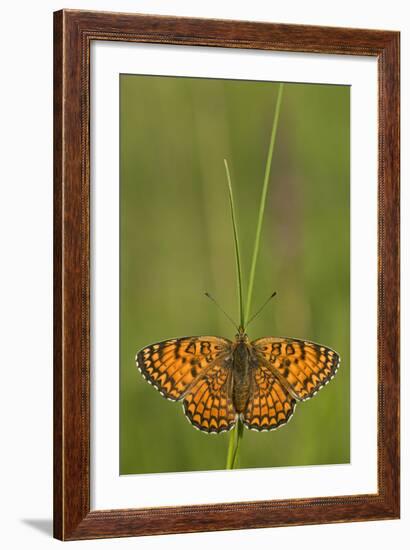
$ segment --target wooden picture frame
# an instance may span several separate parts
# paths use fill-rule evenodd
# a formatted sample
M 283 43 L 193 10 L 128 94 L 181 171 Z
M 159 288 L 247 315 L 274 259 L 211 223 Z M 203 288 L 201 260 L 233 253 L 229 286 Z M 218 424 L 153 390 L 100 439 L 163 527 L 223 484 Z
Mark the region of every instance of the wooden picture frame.
M 54 537 L 64 540 L 251 528 L 398 518 L 400 506 L 399 447 L 399 46 L 399 32 L 168 17 L 129 14 L 64 10 L 54 13 L 54 354 Z M 378 163 L 378 487 L 378 493 L 336 497 L 325 497 L 140 509 L 90 510 L 90 142 L 89 133 L 90 111 L 90 46 L 93 40 L 156 43 L 165 44 L 364 56 L 377 57 L 378 67 L 379 154 Z

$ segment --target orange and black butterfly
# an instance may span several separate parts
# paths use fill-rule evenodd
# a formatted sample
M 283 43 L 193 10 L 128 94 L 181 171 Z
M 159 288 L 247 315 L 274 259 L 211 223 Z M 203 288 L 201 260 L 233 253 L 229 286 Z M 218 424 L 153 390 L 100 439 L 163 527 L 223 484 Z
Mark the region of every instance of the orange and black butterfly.
M 144 348 L 136 354 L 136 364 L 143 377 L 159 391 L 162 396 L 172 401 L 181 401 L 186 416 L 193 426 L 206 433 L 220 433 L 232 429 L 239 418 L 248 429 L 259 431 L 273 430 L 287 423 L 293 415 L 297 402 L 309 400 L 335 376 L 340 362 L 339 355 L 331 349 L 312 342 L 290 338 L 265 337 L 250 341 L 244 330 L 239 328 L 234 342 L 224 338 L 212 336 L 186 337 L 159 342 Z

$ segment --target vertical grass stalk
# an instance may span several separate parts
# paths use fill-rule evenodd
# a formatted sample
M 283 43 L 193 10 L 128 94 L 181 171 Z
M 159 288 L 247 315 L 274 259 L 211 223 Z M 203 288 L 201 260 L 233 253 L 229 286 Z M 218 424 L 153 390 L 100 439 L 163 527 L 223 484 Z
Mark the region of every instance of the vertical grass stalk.
M 283 93 L 284 84 L 280 82 L 276 103 L 267 158 L 263 185 L 259 210 L 256 233 L 248 285 L 246 309 L 244 312 L 242 280 L 239 241 L 232 187 L 228 164 L 225 158 L 224 160 L 226 173 L 228 183 L 233 230 L 234 236 L 237 273 L 237 282 L 239 303 L 240 321 L 240 327 L 244 329 L 249 319 L 252 302 L 253 289 L 255 279 L 256 267 L 259 251 L 261 234 L 266 203 L 273 154 Z M 242 421 L 238 419 L 237 423 L 230 433 L 226 469 L 234 469 L 237 465 L 239 457 L 239 450 L 244 428 Z
M 251 310 L 253 291 L 255 279 L 256 267 L 260 245 L 261 232 L 262 228 L 269 182 L 273 154 L 275 142 L 282 99 L 284 83 L 280 83 L 276 103 L 275 111 L 274 115 L 266 165 L 258 217 L 256 233 L 252 259 L 248 284 L 247 301 L 245 315 L 245 326 L 249 319 Z
M 226 469 L 233 469 L 237 466 L 239 457 L 239 450 L 241 439 L 242 441 L 244 427 L 242 422 L 238 419 L 237 423 L 230 433 Z
M 244 313 L 243 290 L 242 276 L 241 261 L 239 241 L 238 226 L 236 216 L 232 185 L 228 163 L 226 159 L 224 159 L 225 168 L 229 192 L 230 207 L 234 239 L 237 277 L 237 284 L 239 308 L 240 327 L 244 329 Z M 240 444 L 243 434 L 243 425 L 240 419 L 239 419 L 230 434 L 226 469 L 233 469 L 238 459 L 238 453 Z
M 241 265 L 238 228 L 237 224 L 234 200 L 233 196 L 233 192 L 229 168 L 228 163 L 226 159 L 224 159 L 226 173 L 229 192 L 230 205 L 231 215 L 233 230 L 235 249 L 236 266 L 237 276 L 237 281 L 238 299 L 239 307 L 240 327 L 244 328 L 244 310 L 243 295 L 242 272 Z

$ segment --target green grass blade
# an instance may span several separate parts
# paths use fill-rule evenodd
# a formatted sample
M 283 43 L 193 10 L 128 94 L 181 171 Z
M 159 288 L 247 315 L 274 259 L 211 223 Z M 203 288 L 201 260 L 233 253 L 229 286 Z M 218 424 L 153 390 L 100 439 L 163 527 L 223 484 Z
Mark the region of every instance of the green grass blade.
M 240 327 L 245 328 L 250 315 L 257 260 L 259 252 L 261 234 L 266 203 L 274 147 L 275 143 L 284 84 L 280 82 L 277 98 L 266 165 L 264 180 L 258 217 L 255 241 L 250 272 L 249 283 L 247 297 L 246 312 L 244 312 L 243 302 L 242 277 L 238 231 L 237 226 L 231 180 L 227 161 L 224 159 L 229 191 L 231 213 L 235 245 L 237 272 L 237 281 L 239 302 L 240 318 Z M 243 435 L 244 425 L 239 419 L 230 434 L 227 459 L 226 469 L 233 469 L 237 466 L 239 458 L 239 450 Z
M 229 442 L 227 458 L 226 469 L 233 469 L 234 460 L 235 452 L 235 446 L 236 438 L 237 424 L 231 431 L 229 435 Z
M 239 451 L 240 445 L 243 435 L 243 431 L 244 429 L 242 421 L 238 419 L 238 420 L 234 428 L 231 430 L 230 435 L 228 451 L 226 469 L 233 469 L 237 467 L 239 456 Z
M 228 185 L 229 193 L 231 216 L 233 229 L 237 275 L 237 283 L 239 307 L 240 327 L 244 329 L 244 308 L 243 293 L 242 276 L 241 261 L 239 241 L 238 226 L 236 216 L 232 185 L 228 163 L 226 159 L 224 159 L 226 173 Z M 230 434 L 228 450 L 226 469 L 234 469 L 237 462 L 240 443 L 243 435 L 243 427 L 242 423 L 239 419 Z
M 241 262 L 239 240 L 238 227 L 236 217 L 235 209 L 232 186 L 230 174 L 227 160 L 225 158 L 224 161 L 227 179 L 229 192 L 231 215 L 233 229 L 235 249 L 236 264 L 237 272 L 237 281 L 238 297 L 239 305 L 240 327 L 244 328 L 244 313 L 243 290 L 242 277 Z
M 243 437 L 244 427 L 242 421 L 238 419 L 236 427 L 237 433 L 237 437 L 235 450 L 233 458 L 233 468 L 237 467 L 238 466 L 239 454 L 240 443 L 241 443 Z
M 275 110 L 268 153 L 265 171 L 264 180 L 259 210 L 257 225 L 255 241 L 249 278 L 245 318 L 245 326 L 249 319 L 251 312 L 252 298 L 255 279 L 256 267 L 260 245 L 260 241 L 268 189 L 273 154 L 275 142 L 282 99 L 284 84 L 280 83 L 277 97 Z

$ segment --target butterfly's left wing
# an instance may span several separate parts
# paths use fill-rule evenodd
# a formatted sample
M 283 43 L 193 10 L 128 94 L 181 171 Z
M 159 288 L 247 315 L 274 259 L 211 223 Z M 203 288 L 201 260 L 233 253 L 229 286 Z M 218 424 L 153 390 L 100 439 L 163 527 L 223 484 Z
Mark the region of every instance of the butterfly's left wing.
M 316 343 L 297 339 L 268 337 L 255 340 L 250 344 L 259 363 L 269 368 L 279 379 L 282 384 L 293 397 L 302 401 L 309 399 L 314 395 L 332 379 L 336 373 L 340 363 L 340 357 L 334 350 Z
M 199 377 L 186 394 L 183 403 L 184 412 L 189 421 L 198 429 L 207 433 L 219 433 L 230 430 L 235 424 L 237 416 L 234 409 L 232 401 L 232 371 L 230 362 L 223 359 L 217 361 L 209 367 L 203 375 Z
M 144 378 L 158 390 L 167 399 L 175 401 L 183 398 L 185 394 L 194 383 L 198 379 L 217 362 L 223 361 L 225 357 L 229 356 L 232 344 L 228 339 L 210 336 L 204 337 L 187 337 L 159 342 L 146 347 L 138 352 L 136 358 L 136 364 Z

